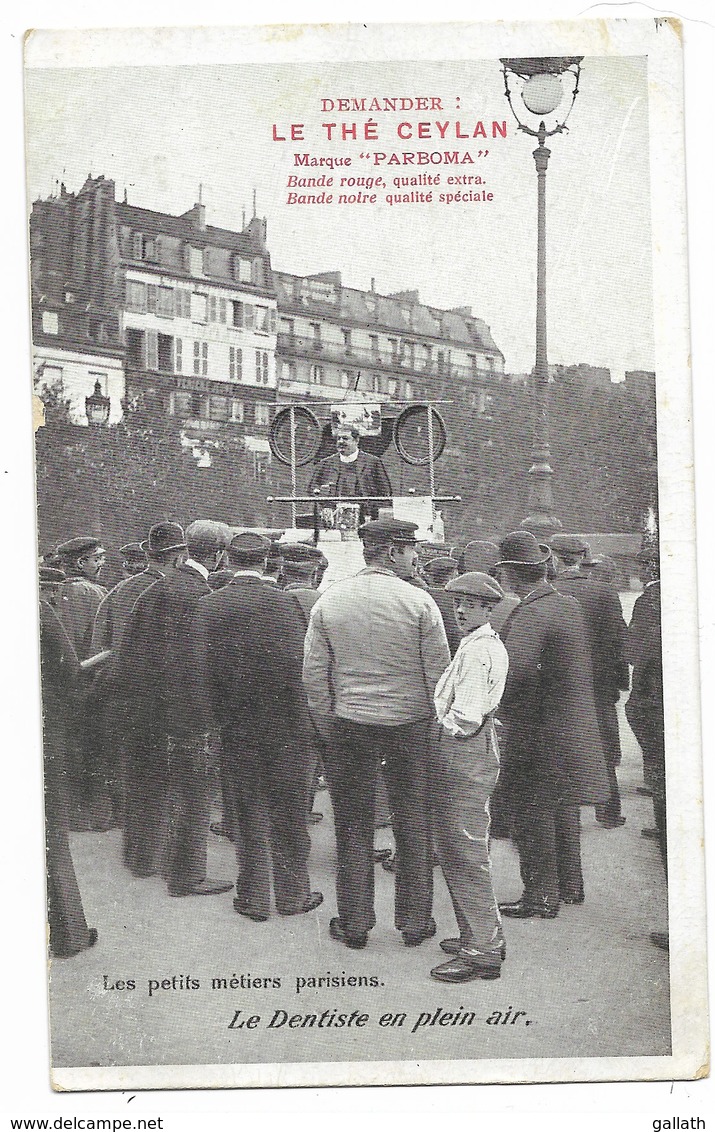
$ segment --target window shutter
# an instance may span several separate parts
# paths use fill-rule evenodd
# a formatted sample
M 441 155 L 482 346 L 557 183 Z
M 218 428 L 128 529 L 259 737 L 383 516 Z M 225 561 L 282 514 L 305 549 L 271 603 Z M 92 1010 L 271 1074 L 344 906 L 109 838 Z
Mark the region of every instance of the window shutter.
M 226 299 L 220 298 L 218 301 L 218 305 L 219 321 L 224 324 L 226 323 L 227 319 L 227 308 Z
M 147 357 L 146 362 L 148 370 L 158 370 L 158 332 L 154 330 L 147 330 L 146 335 L 146 341 Z
M 143 239 L 142 234 L 137 232 L 133 237 L 133 259 L 142 260 L 142 253 Z
M 276 333 L 276 310 L 271 308 L 270 315 L 270 333 Z
M 244 326 L 247 328 L 254 328 L 254 307 L 248 304 L 244 304 Z
M 174 339 L 174 371 L 177 373 L 181 373 L 183 364 L 183 346 L 181 337 Z
M 147 284 L 147 311 L 150 313 L 157 313 L 157 288 L 155 284 Z

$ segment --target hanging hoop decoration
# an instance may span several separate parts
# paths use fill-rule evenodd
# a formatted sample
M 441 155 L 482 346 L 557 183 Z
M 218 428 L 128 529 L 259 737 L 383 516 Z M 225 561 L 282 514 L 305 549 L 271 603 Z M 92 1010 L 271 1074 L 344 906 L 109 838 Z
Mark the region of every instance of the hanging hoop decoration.
M 426 466 L 440 458 L 445 449 L 447 436 L 444 420 L 435 407 L 424 404 L 415 404 L 407 407 L 400 413 L 395 422 L 393 432 L 394 443 L 400 457 L 407 463 L 414 466 Z
M 319 451 L 322 435 L 322 428 L 313 412 L 305 406 L 295 405 L 279 409 L 272 422 L 269 433 L 269 444 L 272 453 L 278 461 L 288 466 L 292 464 L 291 454 L 293 450 L 291 439 L 291 417 L 294 413 L 295 427 L 294 449 L 296 466 L 305 466 L 314 460 Z

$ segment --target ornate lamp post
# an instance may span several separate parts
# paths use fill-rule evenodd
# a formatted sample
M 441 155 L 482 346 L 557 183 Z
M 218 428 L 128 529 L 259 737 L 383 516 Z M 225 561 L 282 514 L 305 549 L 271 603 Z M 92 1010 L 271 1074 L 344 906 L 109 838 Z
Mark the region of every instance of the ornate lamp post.
M 94 387 L 93 395 L 85 397 L 85 409 L 89 425 L 100 426 L 106 425 L 109 419 L 111 404 L 111 398 L 102 394 L 101 388 L 99 380 L 96 380 Z
M 545 139 L 567 130 L 566 124 L 579 90 L 580 65 L 583 57 L 502 58 L 505 94 L 519 129 L 539 141 L 533 153 L 537 176 L 537 272 L 536 347 L 533 396 L 534 405 L 532 463 L 529 472 L 529 516 L 520 524 L 538 537 L 547 538 L 562 525 L 554 514 L 549 428 L 546 308 L 546 172 L 551 151 L 545 145 Z M 570 83 L 570 101 L 562 121 L 551 120 L 554 124 L 547 128 L 546 122 L 568 94 L 563 81 Z M 534 123 L 539 122 L 536 128 L 521 119 L 514 104 L 517 96 Z

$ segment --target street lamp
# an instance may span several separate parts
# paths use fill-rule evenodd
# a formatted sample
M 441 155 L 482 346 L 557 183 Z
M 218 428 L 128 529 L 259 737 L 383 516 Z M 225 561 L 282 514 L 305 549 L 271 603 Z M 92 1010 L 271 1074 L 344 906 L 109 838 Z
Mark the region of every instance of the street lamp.
M 502 58 L 505 94 L 519 129 L 539 141 L 533 153 L 537 176 L 537 271 L 536 348 L 533 395 L 534 401 L 532 461 L 529 471 L 529 516 L 520 524 L 538 537 L 547 538 L 562 526 L 554 514 L 549 427 L 548 392 L 549 375 L 547 353 L 546 306 L 546 173 L 551 151 L 545 145 L 546 138 L 567 131 L 566 124 L 579 91 L 580 66 L 583 57 Z M 569 98 L 562 122 L 552 117 L 565 98 Z M 530 118 L 523 122 L 515 105 L 517 95 Z M 535 129 L 529 121 L 539 124 Z M 548 129 L 545 119 L 551 121 Z
M 93 395 L 85 397 L 85 406 L 87 418 L 90 425 L 101 426 L 106 425 L 109 419 L 111 403 L 110 397 L 102 395 L 99 379 L 95 381 Z

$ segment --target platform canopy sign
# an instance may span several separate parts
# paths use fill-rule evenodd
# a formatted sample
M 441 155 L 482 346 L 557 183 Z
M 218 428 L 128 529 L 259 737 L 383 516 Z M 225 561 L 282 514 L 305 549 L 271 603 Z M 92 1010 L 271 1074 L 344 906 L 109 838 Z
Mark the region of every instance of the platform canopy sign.
M 359 429 L 361 436 L 380 436 L 382 427 L 382 419 L 381 406 L 377 404 L 367 404 L 343 402 L 331 405 L 331 431 L 334 436 L 339 427 L 350 426 L 355 426 Z

